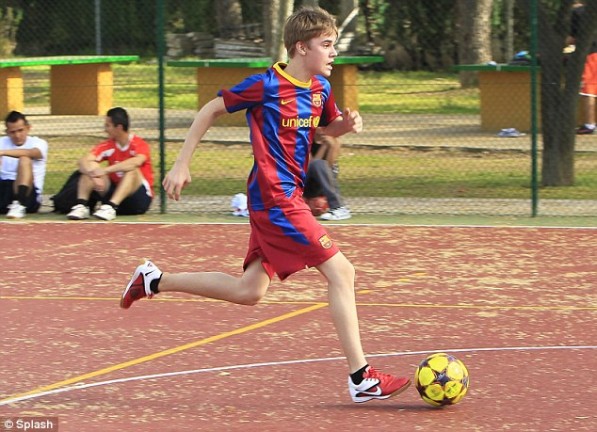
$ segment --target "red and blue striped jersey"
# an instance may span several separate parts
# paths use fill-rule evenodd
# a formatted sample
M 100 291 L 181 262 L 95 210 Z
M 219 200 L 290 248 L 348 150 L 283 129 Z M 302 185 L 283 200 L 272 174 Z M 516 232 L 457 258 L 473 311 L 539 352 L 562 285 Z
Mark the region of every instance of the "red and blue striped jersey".
M 223 89 L 217 94 L 223 97 L 227 111 L 231 113 L 246 109 L 246 116 L 250 131 L 250 138 L 253 150 L 254 163 L 247 182 L 248 202 L 251 210 L 263 210 L 279 205 L 281 201 L 297 193 L 302 194 L 311 145 L 315 131 L 318 126 L 325 126 L 341 115 L 332 93 L 330 83 L 323 76 L 317 75 L 308 82 L 298 81 L 284 71 L 285 63 L 277 63 L 263 73 L 252 75 L 230 89 Z

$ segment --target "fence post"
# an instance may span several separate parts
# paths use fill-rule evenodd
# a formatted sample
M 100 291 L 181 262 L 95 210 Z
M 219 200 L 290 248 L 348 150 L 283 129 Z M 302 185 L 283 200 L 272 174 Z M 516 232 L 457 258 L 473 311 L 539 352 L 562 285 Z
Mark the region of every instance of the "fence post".
M 166 199 L 165 192 L 162 186 L 161 186 L 165 176 L 165 121 L 164 98 L 164 59 L 165 53 L 164 24 L 165 17 L 164 10 L 164 0 L 157 0 L 156 5 L 157 9 L 156 18 L 157 22 L 156 28 L 157 48 L 156 52 L 158 61 L 158 86 L 159 120 L 159 128 L 160 178 L 159 186 L 160 196 L 160 211 L 162 214 L 166 213 Z
M 538 0 L 531 0 L 530 4 L 531 36 L 530 44 L 531 58 L 531 68 L 530 72 L 531 76 L 531 217 L 537 217 L 538 197 L 537 164 L 537 132 L 538 128 L 537 121 L 537 57 L 538 13 Z

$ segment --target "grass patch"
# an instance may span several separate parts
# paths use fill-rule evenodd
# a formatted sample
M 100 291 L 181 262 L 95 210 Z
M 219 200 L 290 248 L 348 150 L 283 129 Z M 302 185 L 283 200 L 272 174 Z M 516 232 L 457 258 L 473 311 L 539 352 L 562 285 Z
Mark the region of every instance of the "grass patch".
M 359 73 L 359 99 L 360 111 L 367 113 L 437 114 L 477 114 L 479 110 L 479 89 L 462 89 L 455 74 L 423 72 L 402 72 L 394 71 L 382 72 L 369 71 Z
M 437 150 L 427 151 L 399 148 L 391 149 L 359 148 L 347 147 L 342 152 L 340 182 L 344 196 L 452 198 L 530 198 L 530 155 L 523 152 L 470 152 L 458 150 Z M 359 74 L 360 111 L 364 113 L 439 114 L 445 115 L 474 114 L 479 113 L 479 94 L 477 89 L 461 89 L 456 74 L 420 72 L 386 72 L 366 71 Z M 252 164 L 251 148 L 247 145 L 214 145 L 206 143 L 201 145 L 197 156 L 193 159 L 191 170 L 194 181 L 190 184 L 186 193 L 197 195 L 230 195 L 244 190 L 246 179 Z M 158 107 L 157 68 L 155 64 L 131 64 L 127 65 L 114 65 L 114 104 L 135 108 Z M 76 160 L 98 142 L 98 138 L 78 137 L 52 137 L 45 192 L 51 194 L 56 192 L 76 166 Z M 540 189 L 540 197 L 550 199 L 597 199 L 597 153 L 576 153 L 576 184 L 571 187 L 553 187 Z M 166 68 L 166 108 L 195 110 L 197 106 L 195 68 Z M 49 66 L 24 68 L 26 105 L 33 106 L 49 106 Z M 167 144 L 166 167 L 171 166 L 181 146 L 179 142 Z M 152 142 L 156 177 L 158 173 L 159 152 L 156 144 Z
M 437 150 L 356 148 L 345 148 L 340 158 L 340 184 L 345 197 L 410 197 L 433 198 L 487 198 L 526 199 L 530 198 L 529 154 L 524 152 L 474 152 L 459 150 Z M 252 154 L 249 144 L 224 145 L 202 143 L 191 163 L 192 183 L 188 186 L 185 193 L 191 195 L 231 195 L 245 190 L 247 177 L 252 165 Z M 99 140 L 92 138 L 82 138 L 62 137 L 55 139 L 56 145 L 52 145 L 52 154 L 48 162 L 48 172 L 46 182 L 46 193 L 51 194 L 56 192 L 76 166 L 76 161 Z M 543 199 L 597 199 L 597 153 L 579 153 L 576 158 L 576 186 L 543 188 L 539 193 Z M 166 146 L 166 167 L 172 165 L 181 147 L 182 142 L 169 142 Z M 152 150 L 156 184 L 159 184 L 158 145 L 153 141 Z

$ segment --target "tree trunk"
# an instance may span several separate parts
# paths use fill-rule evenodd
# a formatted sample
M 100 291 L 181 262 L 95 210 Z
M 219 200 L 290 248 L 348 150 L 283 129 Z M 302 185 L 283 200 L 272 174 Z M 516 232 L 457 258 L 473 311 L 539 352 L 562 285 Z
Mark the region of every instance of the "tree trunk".
M 485 63 L 491 60 L 491 25 L 490 20 L 493 4 L 493 0 L 457 0 L 457 20 L 459 29 L 458 33 L 458 55 L 460 64 L 480 64 Z M 470 87 L 477 84 L 477 77 L 475 72 L 460 72 L 460 82 L 462 87 Z
M 579 35 L 576 46 L 576 50 L 565 62 L 562 48 L 569 33 L 570 2 L 563 2 L 555 20 L 551 20 L 546 8 L 539 4 L 539 50 L 541 62 L 541 104 L 543 143 L 541 178 L 541 186 L 572 186 L 575 181 L 575 130 L 579 88 L 585 60 L 597 28 L 597 2 L 587 4 L 584 16 L 579 28 Z M 518 0 L 521 7 L 528 6 L 524 0 Z
M 354 14 L 358 13 L 359 5 L 359 0 L 342 0 L 340 6 L 340 12 L 338 16 L 337 25 L 343 27 L 344 32 L 356 32 L 357 28 L 357 20 Z
M 219 36 L 225 38 L 234 38 L 243 37 L 244 35 L 242 28 L 243 21 L 242 16 L 242 9 L 240 0 L 220 0 L 215 2 L 216 12 L 216 18 Z
M 264 21 L 265 47 L 266 55 L 272 58 L 274 62 L 287 60 L 287 56 L 284 44 L 283 35 L 284 24 L 293 11 L 294 4 L 294 0 L 266 0 L 263 9 L 264 16 L 263 23 Z
M 542 120 L 541 124 L 543 135 L 543 147 L 541 173 L 541 186 L 569 186 L 574 184 L 574 160 L 576 107 L 578 99 L 578 88 L 561 88 L 560 84 L 562 80 L 561 69 L 561 56 L 549 57 L 544 49 L 542 56 L 541 73 L 541 106 Z
M 8 57 L 12 56 L 16 47 L 16 35 L 18 28 L 23 16 L 23 10 L 11 7 L 0 7 L 0 56 L 4 57 Z
M 543 141 L 543 147 L 541 177 L 541 186 L 565 186 L 574 184 L 574 153 L 575 139 L 574 132 L 580 75 L 582 70 L 582 63 L 578 55 L 571 56 L 564 69 L 562 51 L 563 41 L 562 36 L 553 31 L 547 31 L 545 26 L 550 25 L 541 18 L 539 24 L 542 36 L 538 46 L 541 57 L 540 73 L 541 79 L 541 105 Z
M 505 0 L 504 13 L 504 17 L 506 25 L 506 30 L 505 51 L 505 58 L 509 60 L 514 56 L 514 0 Z

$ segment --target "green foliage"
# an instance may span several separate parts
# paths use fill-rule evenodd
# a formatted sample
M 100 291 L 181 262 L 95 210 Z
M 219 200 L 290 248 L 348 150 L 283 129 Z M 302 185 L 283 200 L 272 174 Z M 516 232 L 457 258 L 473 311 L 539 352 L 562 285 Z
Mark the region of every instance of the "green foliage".
M 16 33 L 23 16 L 23 11 L 19 8 L 9 7 L 0 7 L 0 56 L 4 57 L 8 57 L 12 55 L 16 44 Z
M 166 10 L 166 31 L 176 33 L 199 32 L 212 32 L 216 30 L 216 24 L 213 18 L 215 15 L 214 6 L 214 2 L 210 0 L 168 0 Z
M 384 44 L 387 49 L 397 45 L 403 47 L 412 61 L 412 69 L 436 71 L 458 62 L 456 41 L 457 19 L 454 0 L 419 1 L 361 0 L 359 24 L 360 40 L 370 39 L 361 37 L 370 29 L 378 45 Z M 16 54 L 22 56 L 96 54 L 96 22 L 95 1 L 52 0 L 51 2 L 38 0 L 19 0 L 23 18 L 19 25 L 18 20 L 12 20 L 13 31 L 18 25 Z M 157 1 L 137 0 L 101 0 L 101 50 L 103 54 L 136 54 L 144 56 L 155 56 L 156 36 L 156 11 Z M 167 32 L 205 32 L 217 35 L 215 15 L 216 2 L 212 0 L 162 0 L 166 17 L 165 28 Z M 519 0 L 514 11 L 514 46 L 516 51 L 529 48 L 528 2 Z M 505 0 L 494 0 L 494 12 L 492 16 L 492 30 L 494 42 L 503 40 L 506 29 L 504 10 Z M 261 23 L 263 19 L 263 1 L 239 0 L 242 7 L 242 16 L 245 23 Z M 541 0 L 541 7 L 554 20 L 572 1 Z M 341 2 L 337 0 L 319 0 L 320 5 L 335 14 L 339 14 Z M 2 19 L 0 14 L 0 50 L 2 42 Z M 295 0 L 295 8 L 304 2 Z M 369 18 L 365 24 L 365 15 Z

